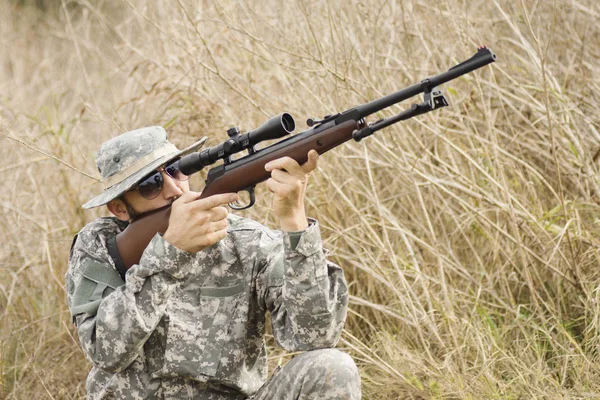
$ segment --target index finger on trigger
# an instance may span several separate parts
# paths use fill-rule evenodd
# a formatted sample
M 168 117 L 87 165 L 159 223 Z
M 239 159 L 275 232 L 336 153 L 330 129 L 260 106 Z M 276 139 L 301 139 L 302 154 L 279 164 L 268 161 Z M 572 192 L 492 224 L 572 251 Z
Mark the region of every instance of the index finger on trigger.
M 203 210 L 209 210 L 214 208 L 220 206 L 226 205 L 237 200 L 239 196 L 235 193 L 225 193 L 223 194 L 219 194 L 211 196 L 204 199 L 200 199 L 195 205 L 198 209 Z

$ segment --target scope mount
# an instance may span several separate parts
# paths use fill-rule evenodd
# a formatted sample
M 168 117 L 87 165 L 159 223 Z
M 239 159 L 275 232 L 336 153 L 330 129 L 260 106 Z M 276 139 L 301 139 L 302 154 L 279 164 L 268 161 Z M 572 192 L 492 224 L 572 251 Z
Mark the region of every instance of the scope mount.
M 314 127 L 312 126 L 318 125 L 334 120 L 340 116 L 342 114 L 338 113 L 335 113 L 337 114 L 330 114 L 326 115 L 321 119 L 320 120 L 316 118 L 308 118 L 306 122 L 306 124 L 310 127 Z

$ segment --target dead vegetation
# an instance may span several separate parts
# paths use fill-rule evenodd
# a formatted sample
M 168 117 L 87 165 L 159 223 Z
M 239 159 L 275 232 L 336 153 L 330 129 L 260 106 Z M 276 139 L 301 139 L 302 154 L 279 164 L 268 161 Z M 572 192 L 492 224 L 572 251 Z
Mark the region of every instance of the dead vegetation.
M 83 212 L 79 206 L 99 190 L 93 159 L 100 142 L 126 130 L 157 123 L 166 127 L 174 141 L 183 146 L 206 134 L 214 145 L 231 125 L 252 129 L 271 116 L 288 110 L 302 130 L 304 118 L 340 111 L 408 86 L 470 57 L 480 43 L 488 44 L 498 55 L 498 63 L 443 86 L 452 106 L 387 129 L 359 143 L 350 143 L 322 157 L 320 170 L 311 179 L 308 202 L 311 215 L 318 218 L 333 259 L 345 268 L 351 291 L 351 309 L 341 345 L 360 363 L 365 399 L 426 398 L 576 398 L 600 396 L 599 181 L 600 6 L 593 0 L 537 1 L 506 1 L 336 0 L 159 2 L 136 0 L 90 2 L 86 0 L 26 2 L 0 0 L 0 149 L 3 184 L 0 201 L 0 398 L 83 398 L 88 366 L 69 318 L 63 280 L 71 238 L 86 223 L 105 211 Z M 245 214 L 271 225 L 266 193 L 261 189 L 258 205 Z M 282 354 L 274 348 L 271 361 L 276 364 Z M 402 110 L 409 102 L 381 115 Z

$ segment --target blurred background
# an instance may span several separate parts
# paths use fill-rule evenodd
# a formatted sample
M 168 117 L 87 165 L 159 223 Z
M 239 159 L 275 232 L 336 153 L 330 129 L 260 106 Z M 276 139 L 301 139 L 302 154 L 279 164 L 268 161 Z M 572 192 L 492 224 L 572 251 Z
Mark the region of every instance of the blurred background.
M 7 399 L 83 399 L 88 368 L 67 308 L 64 281 L 71 238 L 87 223 L 108 213 L 103 209 L 83 211 L 81 205 L 101 190 L 93 157 L 102 142 L 123 132 L 144 126 L 163 125 L 176 145 L 185 146 L 206 135 L 211 146 L 225 140 L 227 128 L 236 125 L 246 132 L 285 110 L 295 117 L 299 132 L 306 128 L 304 121 L 376 99 L 443 71 L 474 54 L 479 44 L 486 44 L 499 56 L 496 63 L 442 86 L 451 106 L 390 127 L 358 143 L 352 141 L 320 158 L 320 170 L 312 175 L 307 198 L 308 213 L 320 221 L 324 241 L 332 260 L 344 268 L 351 292 L 350 312 L 339 347 L 351 354 L 361 369 L 364 399 L 600 398 L 600 271 L 598 267 L 600 239 L 598 158 L 600 154 L 600 3 L 594 0 L 436 0 L 260 0 L 170 1 L 0 0 L 0 396 Z M 262 184 L 257 190 L 258 205 L 240 214 L 277 227 L 269 209 L 270 196 Z M 269 337 L 271 367 L 290 359 Z M 379 114 L 374 120 L 406 109 L 415 98 Z M 202 189 L 202 172 L 194 180 L 195 189 Z

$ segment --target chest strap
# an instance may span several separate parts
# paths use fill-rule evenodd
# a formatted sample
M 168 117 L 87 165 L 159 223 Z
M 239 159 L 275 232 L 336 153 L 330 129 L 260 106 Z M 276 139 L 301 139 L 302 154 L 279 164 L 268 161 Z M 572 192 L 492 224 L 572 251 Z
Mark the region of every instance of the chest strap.
M 121 278 L 125 281 L 125 278 L 127 270 L 121 257 L 118 250 L 116 240 L 116 235 L 107 240 L 107 248 L 110 255 Z

